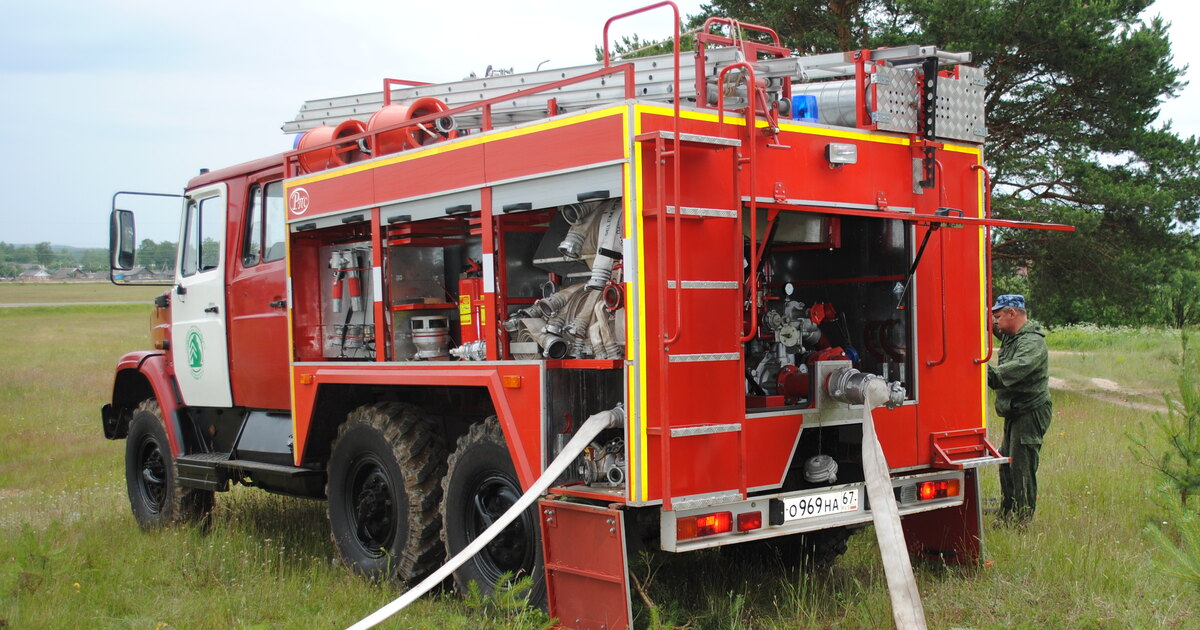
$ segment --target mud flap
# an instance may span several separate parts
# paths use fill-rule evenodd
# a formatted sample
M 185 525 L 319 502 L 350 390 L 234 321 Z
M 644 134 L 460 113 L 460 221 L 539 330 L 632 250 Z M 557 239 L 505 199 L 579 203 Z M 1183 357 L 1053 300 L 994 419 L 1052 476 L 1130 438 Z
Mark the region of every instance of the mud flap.
M 538 502 L 542 533 L 549 614 L 559 620 L 559 627 L 574 630 L 613 630 L 626 629 L 632 627 L 632 612 L 628 580 L 628 565 L 624 540 L 623 513 L 619 510 L 545 499 Z
M 905 535 L 910 551 L 914 556 L 933 561 L 959 565 L 979 565 L 983 555 L 982 519 L 977 468 L 965 468 L 963 503 L 958 507 L 935 510 L 906 516 L 902 522 Z

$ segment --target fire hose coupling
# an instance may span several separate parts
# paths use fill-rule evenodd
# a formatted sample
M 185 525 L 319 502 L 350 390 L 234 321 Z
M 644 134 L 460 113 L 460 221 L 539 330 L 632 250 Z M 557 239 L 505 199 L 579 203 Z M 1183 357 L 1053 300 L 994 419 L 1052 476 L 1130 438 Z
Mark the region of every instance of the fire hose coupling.
M 891 410 L 904 402 L 906 395 L 904 387 L 897 381 L 888 382 L 882 377 L 874 374 L 864 373 L 854 368 L 846 367 L 837 370 L 830 375 L 827 384 L 827 392 L 832 399 L 849 404 L 867 404 L 868 398 L 871 402 L 868 407 L 885 406 Z
M 597 414 L 588 418 L 590 420 L 598 416 L 607 416 L 607 424 L 602 428 L 607 429 L 624 427 L 626 418 L 626 412 L 622 403 L 618 403 L 614 408 Z
M 597 253 L 591 269 L 591 276 L 586 284 L 586 288 L 591 291 L 602 291 L 611 279 L 614 263 L 620 256 L 618 251 L 622 217 L 619 204 L 612 203 L 607 211 L 601 216 L 597 244 Z
M 561 359 L 567 356 L 569 349 L 569 345 L 562 337 L 547 330 L 547 322 L 539 318 L 525 318 L 520 321 L 529 332 L 540 347 L 544 349 L 543 356 L 550 359 Z
M 482 361 L 486 360 L 486 343 L 483 339 L 469 342 L 458 347 L 449 350 L 449 354 L 454 357 L 464 360 L 471 361 Z

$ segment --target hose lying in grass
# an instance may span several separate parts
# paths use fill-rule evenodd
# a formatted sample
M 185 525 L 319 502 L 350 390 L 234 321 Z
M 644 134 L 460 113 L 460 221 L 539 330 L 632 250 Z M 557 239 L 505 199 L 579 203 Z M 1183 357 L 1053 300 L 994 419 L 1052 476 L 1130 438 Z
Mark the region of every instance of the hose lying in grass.
M 619 405 L 613 409 L 590 416 L 538 479 L 514 504 L 477 538 L 440 568 L 417 585 L 393 601 L 351 626 L 347 630 L 366 630 L 384 621 L 410 604 L 443 581 L 468 560 L 477 554 L 543 494 L 602 430 L 622 426 L 625 418 L 625 410 Z
M 888 466 L 876 433 L 871 409 L 887 403 L 889 396 L 888 386 L 884 379 L 876 377 L 868 380 L 863 390 L 863 426 L 862 457 L 868 497 L 889 591 L 896 628 L 903 630 L 925 630 L 926 624 L 923 608 L 913 572 L 892 487 Z

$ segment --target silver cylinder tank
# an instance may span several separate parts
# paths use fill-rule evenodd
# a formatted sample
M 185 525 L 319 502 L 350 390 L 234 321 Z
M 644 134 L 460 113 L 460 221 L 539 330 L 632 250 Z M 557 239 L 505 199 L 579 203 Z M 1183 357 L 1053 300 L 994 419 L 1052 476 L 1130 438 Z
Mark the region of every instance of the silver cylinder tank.
M 856 93 L 855 80 L 833 81 L 793 85 L 792 89 L 793 97 L 803 95 L 816 96 L 817 102 L 819 119 L 821 123 L 833 125 L 853 127 L 856 123 L 855 111 L 856 103 Z

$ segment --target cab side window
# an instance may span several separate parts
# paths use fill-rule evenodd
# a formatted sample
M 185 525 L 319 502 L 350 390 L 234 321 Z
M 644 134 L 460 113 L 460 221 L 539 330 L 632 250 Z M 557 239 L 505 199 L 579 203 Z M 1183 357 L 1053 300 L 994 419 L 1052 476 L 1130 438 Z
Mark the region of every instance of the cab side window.
M 263 257 L 264 263 L 283 259 L 285 255 L 285 246 L 284 242 L 286 233 L 285 218 L 285 211 L 282 180 L 266 184 L 266 194 L 264 198 L 264 224 Z
M 282 181 L 274 181 L 262 186 L 255 184 L 251 187 L 248 200 L 246 230 L 243 241 L 241 258 L 244 267 L 251 267 L 263 262 L 270 262 L 284 259 L 284 238 L 286 233 Z
M 220 245 L 222 238 L 222 221 L 224 214 L 223 197 L 209 197 L 198 201 L 193 200 L 188 204 L 185 236 L 182 251 L 181 272 L 183 277 L 218 268 L 220 260 Z
M 250 267 L 258 264 L 261 258 L 262 214 L 261 210 L 262 202 L 262 189 L 257 183 L 250 188 L 245 235 L 243 242 L 241 259 L 245 267 Z

